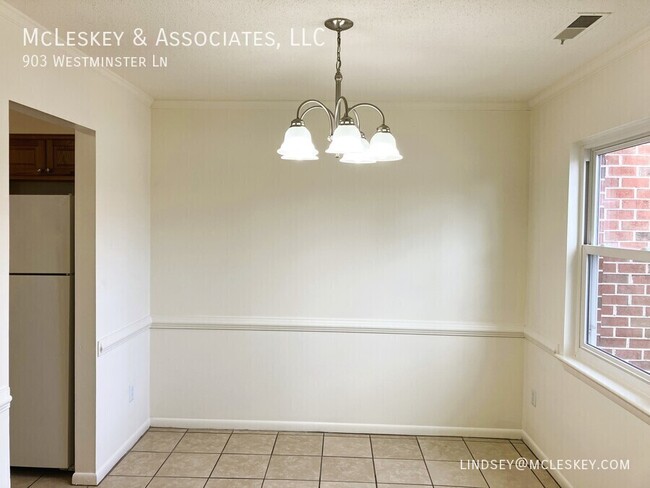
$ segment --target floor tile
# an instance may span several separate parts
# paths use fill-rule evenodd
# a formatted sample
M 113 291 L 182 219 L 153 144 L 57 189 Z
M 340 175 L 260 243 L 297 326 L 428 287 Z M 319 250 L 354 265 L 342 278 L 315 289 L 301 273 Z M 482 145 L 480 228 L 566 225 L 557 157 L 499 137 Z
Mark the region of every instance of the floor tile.
M 325 436 L 324 440 L 323 455 L 325 456 L 340 457 L 363 457 L 372 458 L 372 453 L 369 436 L 360 437 L 350 436 L 338 437 L 340 436 Z
M 378 483 L 377 488 L 426 488 L 426 486 L 424 485 L 402 484 L 397 485 L 395 484 Z M 443 487 L 446 488 L 457 488 L 455 487 Z M 429 486 L 429 487 L 432 485 L 426 485 Z
M 323 434 L 295 435 L 282 433 L 278 435 L 273 452 L 273 454 L 286 455 L 301 455 L 320 456 L 322 453 L 323 439 Z
M 275 455 L 271 457 L 266 476 L 267 479 L 284 480 L 319 480 L 321 463 L 321 458 L 314 456 L 279 456 Z
M 215 478 L 209 480 L 205 487 L 206 488 L 262 488 L 263 479 L 213 479 Z
M 377 480 L 378 483 L 384 483 L 426 485 L 431 485 L 431 481 L 425 465 L 424 461 L 420 460 L 386 459 L 375 459 L 374 461 Z
M 263 484 L 263 488 L 319 488 L 319 481 L 311 481 L 289 480 L 270 480 L 266 479 Z
M 264 478 L 270 458 L 268 455 L 251 455 L 223 454 L 220 458 L 214 471 L 210 477 L 227 478 L 244 478 L 259 479 Z
M 320 488 L 375 488 L 375 483 L 353 482 L 337 482 L 321 481 Z M 404 488 L 402 487 L 395 487 L 391 486 L 390 488 Z M 422 488 L 421 486 L 417 488 Z
M 175 447 L 174 452 L 199 453 L 221 453 L 231 434 L 217 433 L 188 432 L 183 437 L 179 443 Z
M 27 488 L 33 484 L 43 473 L 38 470 L 27 468 L 11 468 L 10 480 L 12 488 Z
M 510 439 L 500 438 L 478 437 L 464 437 L 465 441 L 480 442 L 502 443 L 510 443 Z
M 209 433 L 230 434 L 234 431 L 231 429 L 219 429 L 199 428 L 196 428 L 192 429 L 188 429 L 187 432 L 190 433 Z
M 114 475 L 133 476 L 152 476 L 156 473 L 169 454 L 163 453 L 137 452 L 130 452 L 123 458 L 110 474 Z
M 475 459 L 480 460 L 515 460 L 521 456 L 510 443 L 479 441 L 465 441 L 468 447 Z
M 351 458 L 337 457 L 324 457 L 322 460 L 321 481 L 328 481 L 366 482 L 374 482 L 375 480 L 373 463 L 372 459 Z
M 475 488 L 487 488 L 487 485 L 479 469 L 462 469 L 459 461 L 425 461 L 434 486 L 442 485 L 443 486 L 459 486 Z
M 252 430 L 240 429 L 236 429 L 232 432 L 236 433 L 251 434 L 273 435 L 277 435 L 279 431 L 265 430 Z
M 534 469 L 533 472 L 538 479 L 545 488 L 560 488 L 557 482 L 553 478 L 548 471 L 541 469 Z M 537 461 L 537 459 L 533 452 L 527 447 L 523 441 L 513 441 L 512 444 L 521 456 L 531 461 Z
M 184 433 L 189 429 L 183 428 L 163 427 L 150 427 L 147 432 L 180 432 Z
M 543 488 L 543 486 L 530 469 L 519 470 L 514 468 L 509 469 L 493 469 L 481 470 L 490 487 L 495 488 Z
M 432 460 L 457 461 L 472 459 L 471 453 L 469 451 L 463 440 L 454 439 L 426 438 L 420 437 L 419 442 L 420 446 L 425 459 Z
M 414 437 L 383 437 L 371 436 L 372 448 L 372 453 L 374 458 L 403 459 L 422 459 L 422 454 L 417 441 Z
M 132 449 L 132 451 L 163 452 L 171 452 L 183 436 L 185 432 L 173 431 L 147 431 L 140 439 Z
M 206 479 L 202 478 L 189 478 L 155 477 L 147 487 L 148 488 L 203 488 L 206 483 Z
M 172 453 L 159 470 L 156 476 L 167 477 L 191 477 L 208 478 L 210 475 L 219 458 L 218 454 L 177 453 Z
M 31 485 L 31 487 L 40 488 L 69 488 L 73 486 L 71 482 L 72 472 L 57 472 L 52 470 L 48 470 L 48 472 L 39 478 L 36 482 Z
M 121 476 L 115 476 L 109 475 L 100 483 L 99 488 L 145 488 L 151 479 L 151 477 L 143 477 Z
M 233 433 L 225 447 L 223 453 L 236 454 L 271 454 L 277 435 L 240 433 Z

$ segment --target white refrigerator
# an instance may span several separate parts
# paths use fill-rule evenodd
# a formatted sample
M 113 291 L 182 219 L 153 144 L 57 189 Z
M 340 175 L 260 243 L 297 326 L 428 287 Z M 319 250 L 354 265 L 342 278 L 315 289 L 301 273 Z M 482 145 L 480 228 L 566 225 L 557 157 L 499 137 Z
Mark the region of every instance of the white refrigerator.
M 10 195 L 10 278 L 9 311 L 10 386 L 13 399 L 10 412 L 10 461 L 12 466 L 45 467 L 67 469 L 72 465 L 73 441 L 73 279 L 73 238 L 72 221 L 73 201 L 71 196 L 51 195 Z

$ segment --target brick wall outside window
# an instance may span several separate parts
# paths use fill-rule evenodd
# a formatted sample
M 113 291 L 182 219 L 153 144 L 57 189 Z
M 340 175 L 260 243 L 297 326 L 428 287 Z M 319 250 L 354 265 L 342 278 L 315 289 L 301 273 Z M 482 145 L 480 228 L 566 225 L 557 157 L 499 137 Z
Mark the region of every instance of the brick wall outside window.
M 604 351 L 650 373 L 650 263 L 600 257 L 599 262 L 597 331 L 596 346 Z M 650 143 L 604 155 L 601 167 L 598 238 L 599 245 L 632 249 L 650 249 Z

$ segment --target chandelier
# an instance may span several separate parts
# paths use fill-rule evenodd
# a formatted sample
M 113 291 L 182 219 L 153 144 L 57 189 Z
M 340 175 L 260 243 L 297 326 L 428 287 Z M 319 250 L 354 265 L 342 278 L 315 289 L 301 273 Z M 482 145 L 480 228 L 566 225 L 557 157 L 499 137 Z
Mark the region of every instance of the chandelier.
M 320 109 L 327 114 L 329 121 L 329 146 L 324 152 L 335 155 L 341 162 L 361 164 L 401 160 L 402 156 L 397 148 L 395 139 L 386 123 L 384 114 L 376 105 L 364 102 L 350 105 L 345 97 L 341 95 L 341 85 L 343 77 L 341 73 L 341 32 L 349 29 L 354 25 L 351 20 L 343 18 L 333 18 L 325 21 L 325 27 L 337 33 L 337 54 L 335 80 L 335 101 L 334 110 L 330 110 L 324 103 L 314 99 L 305 100 L 298 107 L 296 117 L 285 134 L 283 143 L 277 152 L 285 160 L 301 161 L 318 159 L 318 151 L 314 145 L 309 130 L 305 127 L 304 118 L 307 113 Z M 369 143 L 361 129 L 359 111 L 362 107 L 372 109 L 380 115 L 381 123 Z

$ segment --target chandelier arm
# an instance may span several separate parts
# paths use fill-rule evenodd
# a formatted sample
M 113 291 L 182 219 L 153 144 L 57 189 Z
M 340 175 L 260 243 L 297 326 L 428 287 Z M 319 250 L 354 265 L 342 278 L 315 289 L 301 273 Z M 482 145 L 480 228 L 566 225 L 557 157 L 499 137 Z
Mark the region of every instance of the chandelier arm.
M 361 129 L 360 124 L 360 117 L 357 110 L 353 108 L 350 108 L 349 113 L 350 111 L 353 115 L 356 123 L 357 128 Z
M 327 113 L 329 121 L 330 127 L 330 136 L 333 134 L 335 126 L 335 119 L 334 115 L 330 109 L 326 107 L 323 103 L 317 100 L 313 99 L 309 99 L 302 102 L 299 106 L 297 110 L 297 118 L 302 119 L 310 111 L 318 108 L 322 109 Z M 310 103 L 316 104 L 306 108 L 302 113 L 301 111 L 305 105 Z
M 364 102 L 356 104 L 349 109 L 351 111 L 357 109 L 357 108 L 368 107 L 373 109 L 379 113 L 382 119 L 382 121 L 381 125 L 384 126 L 385 124 L 385 116 L 382 110 L 378 107 L 375 105 L 370 103 Z
M 340 114 L 340 107 L 341 103 L 343 103 L 345 107 L 344 117 L 350 116 L 349 115 L 349 107 L 347 99 L 343 96 L 341 96 L 337 99 L 334 112 L 334 117 L 337 123 L 341 119 Z

